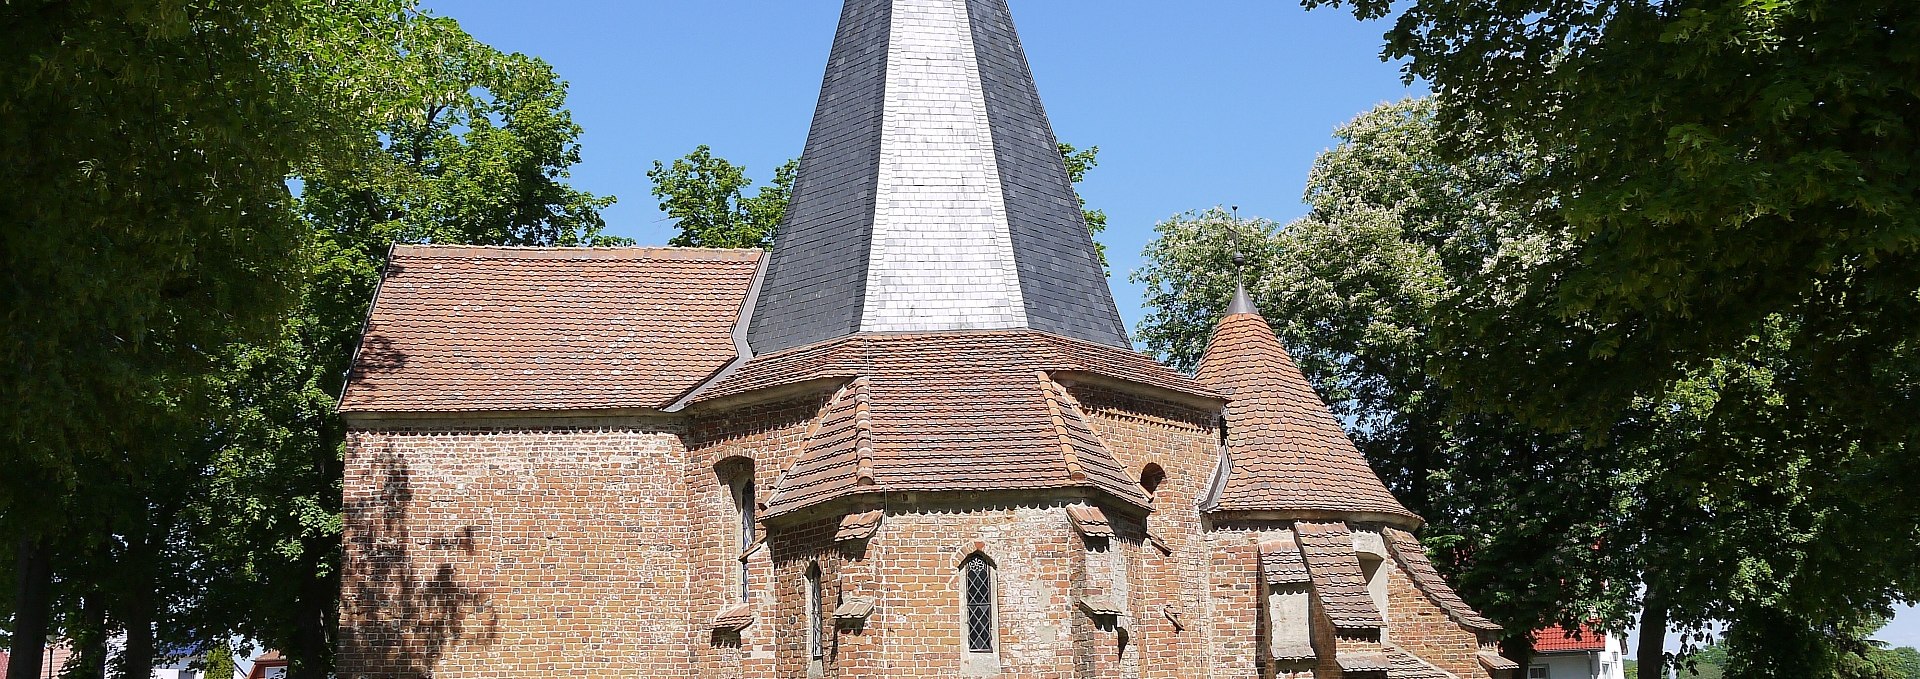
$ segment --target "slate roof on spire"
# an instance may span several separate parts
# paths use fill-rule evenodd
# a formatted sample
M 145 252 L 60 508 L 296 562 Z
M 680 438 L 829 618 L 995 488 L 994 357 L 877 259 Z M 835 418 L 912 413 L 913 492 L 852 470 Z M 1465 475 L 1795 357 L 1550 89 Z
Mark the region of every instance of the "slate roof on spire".
M 756 355 L 817 343 L 860 332 L 1034 329 L 1118 347 L 1130 346 L 1004 0 L 849 0 L 844 6 L 786 219 L 780 226 L 763 286 L 751 316 L 748 341 Z
M 1198 382 L 1230 397 L 1225 413 L 1227 436 L 1225 478 L 1205 508 L 1211 511 L 1270 511 L 1302 517 L 1381 521 L 1412 528 L 1421 520 L 1395 499 L 1356 448 L 1283 347 L 1264 318 L 1255 312 L 1241 289 L 1233 312 L 1220 321 L 1195 375 Z

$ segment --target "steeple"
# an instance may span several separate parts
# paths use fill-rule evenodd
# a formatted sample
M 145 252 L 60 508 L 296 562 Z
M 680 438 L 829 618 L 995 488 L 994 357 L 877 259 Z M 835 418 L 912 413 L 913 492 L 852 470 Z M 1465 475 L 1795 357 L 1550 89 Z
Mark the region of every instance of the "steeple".
M 747 340 L 755 355 L 865 332 L 1033 329 L 1118 347 L 1129 344 L 1014 28 L 1006 0 L 846 0 L 791 200 L 752 311 Z

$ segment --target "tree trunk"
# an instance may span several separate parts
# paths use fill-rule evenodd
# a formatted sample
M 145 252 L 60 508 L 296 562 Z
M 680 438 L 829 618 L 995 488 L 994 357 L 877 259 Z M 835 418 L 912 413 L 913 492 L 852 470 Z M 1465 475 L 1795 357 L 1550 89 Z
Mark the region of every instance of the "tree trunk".
M 1638 679 L 1665 679 L 1667 664 L 1665 660 L 1664 642 L 1666 633 L 1668 613 L 1664 598 L 1656 594 L 1650 586 L 1644 601 L 1640 621 L 1639 637 L 1636 652 L 1638 663 Z
M 16 609 L 13 623 L 9 663 L 6 679 L 38 679 L 45 661 L 44 655 L 52 588 L 51 555 L 42 538 L 21 538 L 17 548 L 17 579 L 15 597 Z
M 84 629 L 70 631 L 69 636 L 76 642 L 75 654 L 67 675 L 71 679 L 104 679 L 107 657 L 106 607 L 102 596 L 96 593 L 83 596 L 81 616 Z
M 120 679 L 147 679 L 151 676 L 157 651 L 153 626 L 152 612 L 145 596 L 136 596 L 131 598 L 124 614 L 126 640 L 120 655 L 118 666 Z
M 328 623 L 337 604 L 338 587 L 334 578 L 310 577 L 303 583 L 300 595 L 296 600 L 295 636 L 289 648 L 284 650 L 290 662 L 287 679 L 326 679 L 332 675 L 332 669 Z M 310 546 L 309 559 L 321 559 Z

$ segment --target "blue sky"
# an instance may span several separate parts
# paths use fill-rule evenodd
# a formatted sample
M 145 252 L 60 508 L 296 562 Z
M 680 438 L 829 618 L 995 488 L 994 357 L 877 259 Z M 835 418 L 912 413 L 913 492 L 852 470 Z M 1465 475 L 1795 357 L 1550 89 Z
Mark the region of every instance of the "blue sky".
M 1202 3 L 1137 0 L 1009 0 L 1047 110 L 1060 140 L 1080 146 L 1099 145 L 1101 164 L 1079 188 L 1089 204 L 1110 214 L 1104 237 L 1113 271 L 1112 287 L 1130 331 L 1143 314 L 1141 288 L 1127 281 L 1156 222 L 1176 213 L 1219 205 L 1240 205 L 1243 215 L 1287 221 L 1302 214 L 1301 191 L 1315 155 L 1330 146 L 1333 127 L 1379 103 L 1424 92 L 1402 83 L 1397 66 L 1378 60 L 1384 23 L 1363 24 L 1336 10 L 1305 11 L 1289 0 L 1218 0 Z M 469 32 L 498 48 L 543 57 L 571 84 L 569 103 L 583 134 L 584 162 L 573 169 L 576 187 L 621 199 L 606 212 L 610 232 L 661 245 L 673 234 L 651 195 L 646 172 L 655 160 L 672 160 L 705 143 L 761 180 L 802 149 L 840 6 L 831 0 L 678 0 L 620 1 L 427 0 L 429 10 L 458 19 Z M 1909 607 L 1880 638 L 1897 644 L 1920 645 L 1920 613 Z

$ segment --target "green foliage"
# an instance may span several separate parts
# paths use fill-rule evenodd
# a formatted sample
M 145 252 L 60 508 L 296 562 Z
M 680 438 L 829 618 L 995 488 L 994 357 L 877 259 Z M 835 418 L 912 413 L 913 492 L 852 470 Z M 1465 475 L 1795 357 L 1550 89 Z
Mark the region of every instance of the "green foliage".
M 156 395 L 190 386 L 189 376 L 207 369 L 209 350 L 232 338 L 269 335 L 275 313 L 290 302 L 293 277 L 283 276 L 303 237 L 284 178 L 323 148 L 356 99 L 335 78 L 354 75 L 359 36 L 382 29 L 398 3 L 303 0 L 260 2 L 109 0 L 58 2 L 32 0 L 0 6 L 0 71 L 9 85 L 0 94 L 0 153 L 10 159 L 0 171 L 0 271 L 8 291 L 0 305 L 8 331 L 0 349 L 0 466 L 9 471 L 0 483 L 0 511 L 19 532 L 61 511 L 60 496 L 78 483 L 77 470 L 95 464 L 138 464 L 115 451 L 129 427 L 156 416 Z
M 1538 169 L 1530 154 L 1515 152 L 1456 164 L 1438 161 L 1432 101 L 1414 100 L 1378 107 L 1339 129 L 1340 144 L 1317 159 L 1307 190 L 1310 214 L 1284 228 L 1258 217 L 1237 223 L 1222 209 L 1182 215 L 1162 223 L 1134 280 L 1147 286 L 1149 312 L 1138 329 L 1141 342 L 1179 368 L 1193 368 L 1234 286 L 1233 252 L 1243 255 L 1249 289 L 1287 348 L 1349 427 L 1351 436 L 1403 502 L 1429 520 L 1424 539 L 1450 570 L 1456 584 L 1484 613 L 1515 631 L 1582 621 L 1594 610 L 1618 622 L 1632 588 L 1622 552 L 1592 548 L 1620 530 L 1625 490 L 1574 437 L 1531 431 L 1498 417 L 1462 416 L 1455 393 L 1435 381 L 1425 368 L 1443 348 L 1432 332 L 1445 300 L 1459 293 L 1462 282 L 1492 262 L 1537 258 L 1546 244 L 1525 226 L 1525 206 L 1498 204 L 1490 193 Z
M 746 168 L 713 155 L 708 145 L 701 145 L 686 156 L 666 165 L 656 160 L 648 176 L 654 183 L 652 194 L 661 199 L 660 209 L 675 221 L 680 233 L 668 242 L 672 246 L 771 249 L 777 229 L 786 212 L 798 166 L 797 161 L 790 161 L 777 168 L 772 182 L 748 198 L 743 191 L 753 183 L 746 176 Z
M 628 241 L 603 235 L 600 211 L 614 200 L 575 190 L 566 184 L 567 168 L 580 160 L 579 128 L 565 109 L 566 86 L 546 63 L 526 55 L 502 53 L 470 37 L 452 19 L 415 15 L 397 33 L 376 116 L 362 121 L 358 142 L 342 159 L 303 174 L 304 189 L 297 205 L 312 235 L 302 263 L 307 283 L 279 341 L 240 346 L 223 356 L 221 435 L 208 484 L 209 500 L 198 524 L 225 576 L 213 583 L 240 632 L 287 653 L 300 673 L 326 669 L 333 643 L 326 625 L 337 609 L 343 425 L 333 411 L 387 252 L 396 242 L 534 246 L 617 245 Z
M 1060 142 L 1058 145 L 1067 170 L 1070 182 L 1076 186 L 1084 180 L 1087 172 L 1098 165 L 1099 146 L 1094 146 L 1080 151 L 1070 144 Z M 1107 262 L 1105 245 L 1098 241 L 1099 235 L 1107 227 L 1107 214 L 1102 210 L 1090 210 L 1086 208 L 1086 199 L 1075 194 L 1083 212 L 1083 218 L 1095 241 L 1096 254 L 1105 271 L 1111 272 Z
M 1783 610 L 1806 630 L 1835 629 L 1856 615 L 1920 593 L 1920 495 L 1901 492 L 1920 471 L 1920 418 L 1911 417 L 1920 390 L 1920 177 L 1916 161 L 1920 92 L 1920 15 L 1910 4 L 1860 0 L 1717 0 L 1476 3 L 1457 0 L 1307 0 L 1307 5 L 1348 5 L 1363 19 L 1398 15 L 1384 53 L 1446 94 L 1439 116 L 1454 132 L 1445 156 L 1449 161 L 1508 146 L 1512 139 L 1556 151 L 1557 161 L 1520 189 L 1555 206 L 1544 222 L 1562 224 L 1561 247 L 1547 260 L 1480 276 L 1446 314 L 1449 352 L 1432 366 L 1476 407 L 1556 430 L 1601 432 L 1650 403 L 1691 400 L 1702 380 L 1725 372 L 1745 384 L 1705 401 L 1693 420 L 1715 445 L 1661 465 L 1664 478 L 1714 491 L 1700 509 L 1751 536 L 1772 521 L 1788 543 L 1777 557 L 1750 556 L 1730 565 L 1732 608 Z

